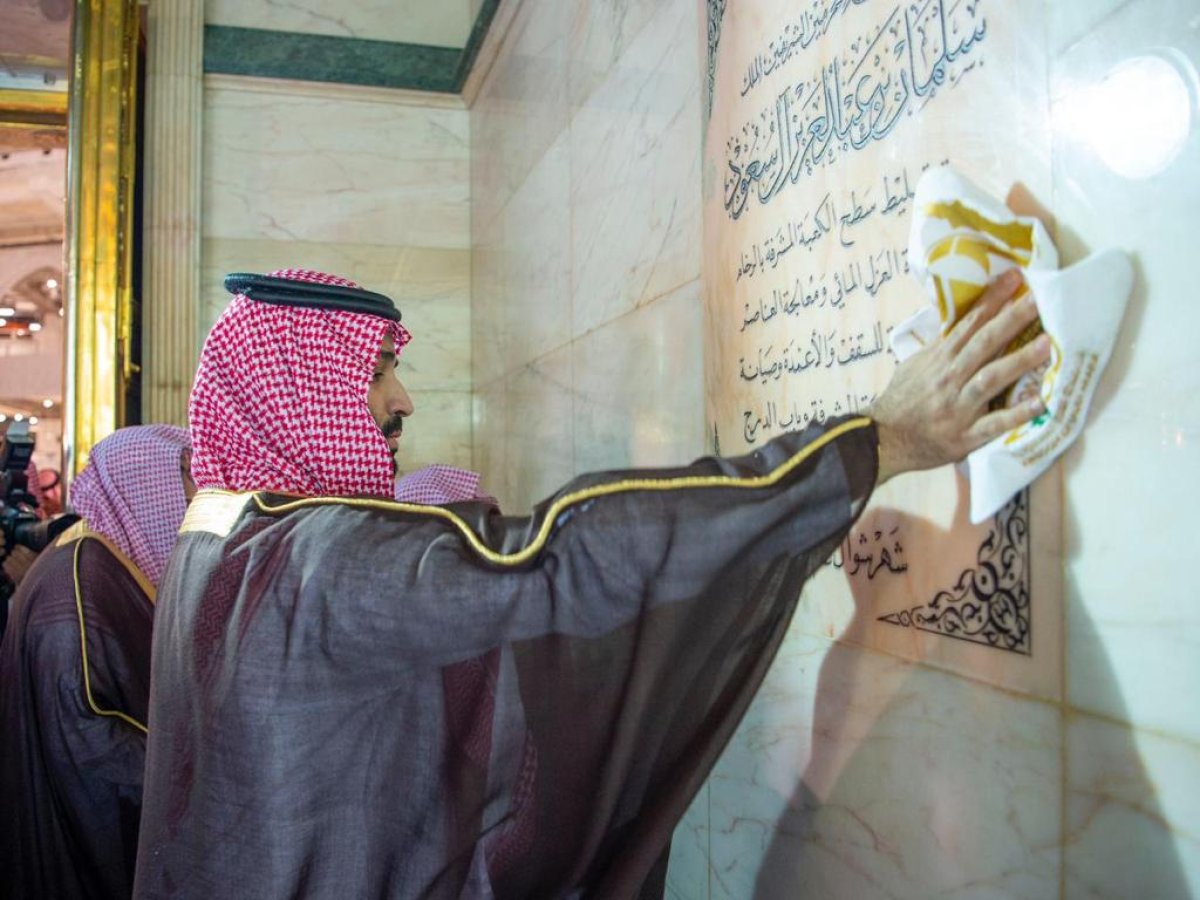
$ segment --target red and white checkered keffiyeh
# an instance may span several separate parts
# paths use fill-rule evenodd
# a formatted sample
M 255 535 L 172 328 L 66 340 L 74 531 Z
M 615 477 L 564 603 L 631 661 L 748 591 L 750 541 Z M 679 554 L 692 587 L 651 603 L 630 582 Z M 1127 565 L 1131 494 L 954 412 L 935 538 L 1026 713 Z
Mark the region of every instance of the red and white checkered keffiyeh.
M 496 506 L 500 505 L 495 498 L 479 490 L 480 474 L 446 465 L 434 464 L 397 479 L 395 486 L 395 499 L 401 502 L 430 505 L 441 505 L 449 503 L 469 501 L 481 501 Z
M 91 451 L 87 465 L 71 486 L 72 506 L 91 528 L 111 540 L 156 587 L 164 571 L 187 507 L 180 465 L 182 452 L 190 445 L 188 430 L 170 425 L 148 425 L 120 429 L 96 444 Z
M 366 397 L 383 338 L 391 334 L 398 353 L 412 336 L 398 323 L 370 314 L 274 305 L 236 294 L 206 339 L 189 405 L 193 447 L 192 475 L 198 487 L 243 491 L 271 491 L 311 496 L 394 496 L 391 450 L 369 410 Z M 274 277 L 355 288 L 359 285 L 341 277 L 291 268 L 270 273 Z

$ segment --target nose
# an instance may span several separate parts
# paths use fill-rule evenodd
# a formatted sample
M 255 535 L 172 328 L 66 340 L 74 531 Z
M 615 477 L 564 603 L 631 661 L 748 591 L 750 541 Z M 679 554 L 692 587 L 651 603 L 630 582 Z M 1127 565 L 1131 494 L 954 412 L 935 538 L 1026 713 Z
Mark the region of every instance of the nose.
M 405 417 L 410 416 L 414 411 L 414 405 L 409 394 L 398 378 L 393 380 L 394 387 L 388 396 L 387 412 L 389 416 L 399 415 Z

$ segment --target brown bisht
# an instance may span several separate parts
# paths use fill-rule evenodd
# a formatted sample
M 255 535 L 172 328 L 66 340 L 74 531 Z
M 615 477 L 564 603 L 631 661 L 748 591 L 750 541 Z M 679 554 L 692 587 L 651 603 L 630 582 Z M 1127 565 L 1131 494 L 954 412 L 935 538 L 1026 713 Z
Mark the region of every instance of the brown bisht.
M 380 501 L 201 492 L 193 503 L 162 585 L 156 617 L 146 787 L 135 894 L 143 897 L 520 898 L 661 896 L 671 834 L 743 715 L 782 640 L 804 582 L 842 540 L 873 488 L 877 465 L 875 428 L 864 418 L 782 436 L 742 459 L 703 459 L 686 468 L 582 476 L 524 518 L 504 518 L 479 503 L 425 508 Z
M 144 763 L 154 588 L 117 547 L 79 523 L 41 554 L 16 593 L 0 653 L 0 877 L 0 898 L 121 898 L 132 892 Z

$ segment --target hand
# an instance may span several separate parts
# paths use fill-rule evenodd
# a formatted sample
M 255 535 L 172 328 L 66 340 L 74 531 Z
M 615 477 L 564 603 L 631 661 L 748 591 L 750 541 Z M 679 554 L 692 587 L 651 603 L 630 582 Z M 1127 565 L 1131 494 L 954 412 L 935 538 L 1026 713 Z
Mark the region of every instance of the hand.
M 1032 293 L 1009 303 L 1021 284 L 1020 274 L 1014 268 L 992 282 L 970 312 L 934 344 L 902 363 L 870 411 L 877 424 L 879 444 L 879 484 L 902 472 L 929 469 L 962 459 L 970 452 L 1045 411 L 1039 398 L 1011 408 L 988 413 L 988 401 L 1049 358 L 1050 342 L 1045 334 L 1015 352 L 1001 357 L 1003 350 L 1038 316 Z

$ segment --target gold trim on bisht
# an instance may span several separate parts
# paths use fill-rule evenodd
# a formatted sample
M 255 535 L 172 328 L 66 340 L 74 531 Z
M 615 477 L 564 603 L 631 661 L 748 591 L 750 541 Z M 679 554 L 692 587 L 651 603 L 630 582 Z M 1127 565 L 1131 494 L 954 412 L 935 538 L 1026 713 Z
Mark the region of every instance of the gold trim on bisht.
M 571 492 L 556 499 L 544 514 L 538 532 L 527 546 L 512 553 L 500 553 L 485 545 L 468 523 L 449 508 L 370 498 L 318 497 L 299 498 L 272 505 L 262 493 L 238 493 L 206 489 L 199 492 L 191 502 L 179 533 L 205 532 L 227 538 L 246 505 L 252 501 L 258 512 L 277 517 L 302 508 L 337 505 L 355 508 L 405 512 L 445 520 L 456 529 L 475 553 L 488 562 L 505 567 L 521 566 L 537 556 L 547 542 L 554 524 L 566 509 L 599 497 L 635 491 L 661 492 L 701 488 L 759 489 L 772 487 L 818 452 L 847 433 L 868 427 L 873 423 L 869 417 L 859 417 L 844 422 L 815 439 L 769 473 L 760 476 L 744 477 L 722 475 L 624 479 Z
M 189 504 L 179 531 L 180 534 L 201 532 L 208 533 L 224 538 L 230 534 L 234 525 L 253 495 L 245 492 L 233 492 L 207 488 L 198 491 Z
M 137 582 L 139 586 L 147 596 L 152 604 L 156 600 L 156 588 L 138 566 L 119 548 L 104 535 L 92 529 L 84 520 L 80 520 L 63 532 L 55 542 L 55 546 L 64 546 L 74 541 L 78 541 L 88 538 L 95 540 L 102 544 L 129 573 Z
M 72 570 L 75 601 L 80 640 L 82 677 L 84 694 L 89 709 L 96 715 L 118 719 L 144 733 L 148 733 L 146 725 L 127 713 L 117 710 L 102 708 L 95 699 L 90 681 L 90 663 L 87 646 L 87 625 L 83 601 L 79 567 L 80 554 L 84 542 L 89 539 L 100 542 L 131 575 L 153 604 L 155 600 L 156 591 L 154 586 L 145 575 L 125 554 L 103 535 L 91 529 L 82 519 L 62 533 L 55 543 L 55 547 L 64 547 L 74 542 L 75 546 L 72 555 Z

